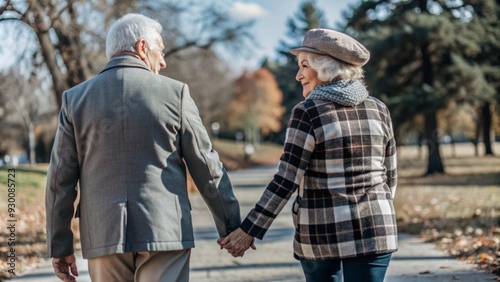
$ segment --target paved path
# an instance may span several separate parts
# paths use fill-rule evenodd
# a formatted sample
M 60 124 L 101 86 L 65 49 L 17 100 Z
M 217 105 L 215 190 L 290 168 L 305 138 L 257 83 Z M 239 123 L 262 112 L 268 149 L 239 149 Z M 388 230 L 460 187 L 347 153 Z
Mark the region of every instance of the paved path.
M 252 281 L 256 282 L 287 281 L 293 282 L 304 281 L 304 277 L 299 263 L 293 257 L 292 246 L 293 228 L 289 205 L 283 209 L 262 241 L 256 240 L 257 251 L 250 250 L 241 258 L 234 258 L 219 248 L 216 243 L 217 235 L 208 209 L 199 195 L 193 195 L 191 199 L 193 208 L 192 213 L 195 229 L 196 247 L 192 250 L 191 261 L 191 282 L 223 282 Z M 477 272 L 473 266 L 446 256 L 435 248 L 434 244 L 424 243 L 418 238 L 404 234 L 400 234 L 400 249 L 393 256 L 386 278 L 387 282 L 401 281 L 406 282 L 437 281 L 441 282 L 454 281 L 494 281 L 495 275 Z M 241 204 L 242 217 L 251 209 L 260 196 L 265 186 L 272 176 L 276 168 L 269 166 L 231 172 L 230 176 L 235 186 L 235 192 Z M 58 281 L 48 264 L 12 281 L 19 282 L 54 282 Z M 86 262 L 79 256 L 78 264 L 80 275 L 78 282 L 90 282 Z

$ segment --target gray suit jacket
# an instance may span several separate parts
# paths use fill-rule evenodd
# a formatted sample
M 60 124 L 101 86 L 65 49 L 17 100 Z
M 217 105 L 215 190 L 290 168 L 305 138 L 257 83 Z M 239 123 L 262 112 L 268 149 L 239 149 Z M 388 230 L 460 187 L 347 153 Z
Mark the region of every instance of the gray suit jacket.
M 64 94 L 47 180 L 46 199 L 48 253 L 50 257 L 64 257 L 73 253 L 73 234 L 70 228 L 70 222 L 74 213 L 74 203 L 77 198 L 77 182 L 80 182 L 80 229 L 83 257 L 90 258 L 125 252 L 178 250 L 195 247 L 186 180 L 186 164 L 201 194 L 213 214 L 219 236 L 225 236 L 240 225 L 240 210 L 228 177 L 217 154 L 212 148 L 208 135 L 201 121 L 196 105 L 190 96 L 187 85 L 169 78 L 152 73 L 143 62 L 131 56 L 122 56 L 111 60 L 99 75 L 68 90 Z

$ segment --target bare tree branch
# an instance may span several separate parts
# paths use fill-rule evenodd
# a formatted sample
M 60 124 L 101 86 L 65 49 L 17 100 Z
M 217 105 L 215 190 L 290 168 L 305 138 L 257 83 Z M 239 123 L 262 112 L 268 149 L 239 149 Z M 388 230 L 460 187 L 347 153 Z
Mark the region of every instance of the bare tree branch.
M 10 21 L 8 20 L 17 21 L 23 21 L 19 18 L 12 18 L 6 17 L 8 18 L 0 18 L 0 22 L 5 21 Z

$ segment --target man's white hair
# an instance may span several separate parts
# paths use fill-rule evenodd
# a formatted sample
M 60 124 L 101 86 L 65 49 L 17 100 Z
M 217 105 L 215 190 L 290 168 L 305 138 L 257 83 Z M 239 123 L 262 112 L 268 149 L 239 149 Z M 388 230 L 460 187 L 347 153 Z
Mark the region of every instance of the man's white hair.
M 122 51 L 127 51 L 136 52 L 135 47 L 136 43 L 141 39 L 145 40 L 149 49 L 156 48 L 158 36 L 162 32 L 162 28 L 159 22 L 140 14 L 129 13 L 123 16 L 112 25 L 106 37 L 106 55 L 108 59 Z

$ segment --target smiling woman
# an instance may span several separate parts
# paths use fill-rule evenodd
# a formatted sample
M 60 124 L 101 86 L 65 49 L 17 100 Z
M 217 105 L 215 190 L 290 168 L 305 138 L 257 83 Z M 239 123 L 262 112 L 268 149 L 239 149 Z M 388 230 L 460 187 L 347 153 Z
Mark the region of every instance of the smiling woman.
M 318 72 L 310 65 L 308 57 L 308 53 L 302 52 L 298 54 L 298 61 L 299 69 L 296 76 L 296 80 L 300 82 L 303 88 L 303 92 L 302 94 L 306 99 L 312 91 L 318 86 L 329 82 L 325 80 L 320 80 L 318 76 Z
M 262 239 L 272 223 L 293 194 L 298 192 L 292 207 L 292 216 L 295 227 L 294 245 L 294 255 L 301 263 L 307 281 L 365 281 L 382 282 L 392 254 L 398 249 L 396 223 L 393 201 L 395 195 L 397 178 L 396 147 L 389 111 L 383 102 L 369 96 L 362 80 L 362 66 L 368 62 L 371 54 L 363 45 L 347 35 L 333 30 L 323 29 L 311 29 L 306 34 L 301 46 L 289 51 L 298 57 L 299 70 L 295 78 L 302 83 L 305 101 L 298 103 L 292 110 L 287 129 L 286 139 L 278 170 L 259 200 L 238 229 L 218 243 L 235 257 L 242 256 L 249 247 L 253 247 L 254 237 Z

